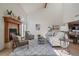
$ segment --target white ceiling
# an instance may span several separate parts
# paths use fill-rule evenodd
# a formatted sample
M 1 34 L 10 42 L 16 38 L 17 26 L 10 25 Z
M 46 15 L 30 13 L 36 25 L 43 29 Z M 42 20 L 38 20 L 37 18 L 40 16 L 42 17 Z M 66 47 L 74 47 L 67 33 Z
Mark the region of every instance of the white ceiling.
M 30 14 L 39 10 L 45 7 L 43 6 L 46 4 L 42 3 L 24 3 L 26 4 L 22 3 L 20 5 L 24 10 L 27 14 Z

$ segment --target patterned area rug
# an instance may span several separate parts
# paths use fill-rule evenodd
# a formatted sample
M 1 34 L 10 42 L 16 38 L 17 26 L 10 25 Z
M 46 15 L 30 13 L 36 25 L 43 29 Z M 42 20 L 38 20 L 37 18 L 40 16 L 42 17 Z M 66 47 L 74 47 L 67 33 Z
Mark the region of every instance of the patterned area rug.
M 59 55 L 58 50 L 57 51 L 54 47 L 53 49 L 52 47 L 46 40 L 45 44 L 38 44 L 38 41 L 34 39 L 35 40 L 30 40 L 29 43 L 30 41 L 29 49 L 27 49 L 27 46 L 24 46 L 17 48 L 12 52 L 11 52 L 10 56 L 55 56 Z

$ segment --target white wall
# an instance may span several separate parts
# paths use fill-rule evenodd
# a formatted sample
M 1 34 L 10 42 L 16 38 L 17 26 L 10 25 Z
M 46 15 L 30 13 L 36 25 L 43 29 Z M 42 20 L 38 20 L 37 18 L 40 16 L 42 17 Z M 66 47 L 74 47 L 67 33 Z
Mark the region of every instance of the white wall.
M 65 3 L 64 6 L 63 19 L 64 23 L 71 22 L 72 21 L 79 20 L 79 16 L 77 17 L 74 16 L 79 15 L 79 3 Z
M 62 13 L 63 9 L 62 10 L 63 6 L 62 4 L 48 4 L 48 8 L 44 8 L 41 10 L 39 10 L 39 11 L 32 14 L 28 15 L 27 19 L 27 23 L 28 29 L 32 34 L 37 34 L 36 27 L 35 29 L 35 24 L 40 24 L 41 28 L 40 32 L 42 35 L 46 35 L 45 34 L 48 30 L 48 26 L 51 25 L 61 25 L 63 21 L 62 17 Z
M 1 51 L 4 47 L 4 21 L 0 19 L 0 49 Z
M 15 15 L 18 16 L 24 16 L 22 17 L 26 18 L 26 15 L 23 9 L 17 4 L 0 4 L 0 50 L 4 48 L 4 22 L 2 17 L 4 16 L 6 10 L 9 9 L 7 10 L 12 10 Z

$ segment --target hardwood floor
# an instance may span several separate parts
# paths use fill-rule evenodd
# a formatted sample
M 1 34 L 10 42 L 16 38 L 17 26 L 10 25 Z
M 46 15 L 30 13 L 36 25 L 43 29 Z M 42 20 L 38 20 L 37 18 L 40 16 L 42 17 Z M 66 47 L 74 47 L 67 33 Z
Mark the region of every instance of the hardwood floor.
M 9 54 L 10 54 L 12 50 L 7 48 L 6 48 L 1 51 L 0 52 L 0 56 L 9 56 Z
M 67 50 L 70 50 L 70 54 L 73 56 L 79 56 L 79 44 L 76 44 L 70 43 L 69 49 Z M 10 49 L 5 49 L 1 51 L 0 52 L 0 56 L 9 56 L 9 54 L 10 54 L 12 50 Z M 53 47 L 58 50 L 62 50 L 62 48 L 60 47 Z
M 75 56 L 79 56 L 79 44 L 71 44 L 69 48 L 71 54 Z
M 79 44 L 75 44 L 71 43 L 70 44 L 68 48 L 68 51 L 70 51 L 70 54 L 73 56 L 79 56 Z M 55 49 L 59 50 L 63 50 L 62 49 L 61 47 L 55 47 Z

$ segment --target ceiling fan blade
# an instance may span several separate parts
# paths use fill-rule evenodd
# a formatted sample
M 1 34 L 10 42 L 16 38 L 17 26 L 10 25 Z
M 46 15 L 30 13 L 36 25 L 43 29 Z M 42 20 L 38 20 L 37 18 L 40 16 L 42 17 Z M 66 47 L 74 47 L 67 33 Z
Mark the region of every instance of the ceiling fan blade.
M 46 2 L 44 8 L 48 7 L 47 6 L 47 3 Z

